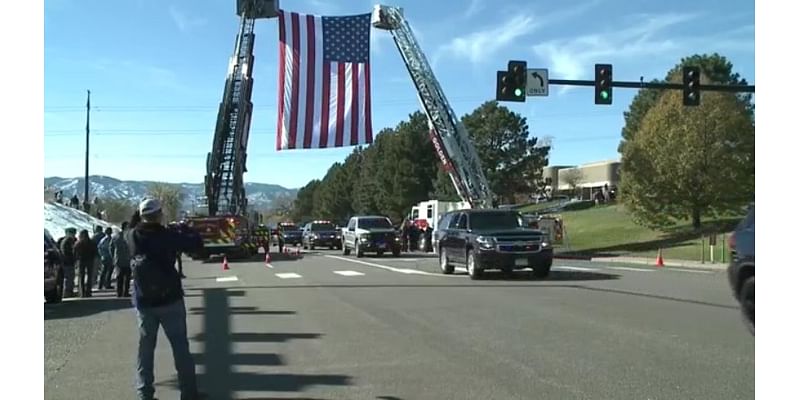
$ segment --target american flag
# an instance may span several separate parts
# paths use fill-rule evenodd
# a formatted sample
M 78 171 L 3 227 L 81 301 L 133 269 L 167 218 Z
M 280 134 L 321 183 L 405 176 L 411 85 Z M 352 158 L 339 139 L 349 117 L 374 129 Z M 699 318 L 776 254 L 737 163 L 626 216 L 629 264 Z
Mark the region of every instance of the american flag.
M 307 15 L 282 11 L 279 15 L 279 60 L 278 85 L 277 150 L 340 147 L 372 143 L 369 52 L 370 46 L 370 14 L 334 17 Z

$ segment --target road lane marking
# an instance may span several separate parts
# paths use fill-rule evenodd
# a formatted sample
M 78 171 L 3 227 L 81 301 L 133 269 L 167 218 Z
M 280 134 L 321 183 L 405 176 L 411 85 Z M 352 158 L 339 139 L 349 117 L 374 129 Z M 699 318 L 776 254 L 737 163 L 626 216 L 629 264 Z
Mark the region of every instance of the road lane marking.
M 686 269 L 676 268 L 665 268 L 668 270 L 686 272 L 692 273 L 707 274 L 713 274 L 714 272 L 715 271 L 697 270 Z
M 238 281 L 238 277 L 236 276 L 231 276 L 227 277 L 220 277 L 216 278 L 216 282 L 229 282 Z
M 348 270 L 344 270 L 342 271 L 332 271 L 336 274 L 338 274 L 344 276 L 362 276 L 366 274 L 356 271 Z
M 301 278 L 302 276 L 296 273 L 276 273 L 275 275 L 279 278 L 284 279 Z
M 407 274 L 412 274 L 434 276 L 445 276 L 447 275 L 436 274 L 423 271 L 414 270 L 410 269 L 398 268 L 388 266 L 359 260 L 350 259 L 342 257 L 329 255 L 325 255 L 325 257 L 369 266 L 378 268 L 394 272 L 397 272 Z
M 565 266 L 554 266 L 551 268 L 556 269 L 572 271 L 589 272 L 595 271 L 598 269 L 594 268 L 579 267 Z
M 632 268 L 630 267 L 607 267 L 605 268 L 616 270 L 632 271 L 639 272 L 653 272 L 653 270 L 651 269 Z

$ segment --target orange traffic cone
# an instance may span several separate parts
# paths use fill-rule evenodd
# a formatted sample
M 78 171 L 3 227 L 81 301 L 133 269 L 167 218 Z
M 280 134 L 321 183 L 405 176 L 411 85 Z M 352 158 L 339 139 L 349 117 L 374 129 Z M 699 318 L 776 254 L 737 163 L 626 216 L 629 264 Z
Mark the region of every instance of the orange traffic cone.
M 271 263 L 271 258 L 269 252 L 267 252 L 265 256 L 265 266 L 271 268 L 270 261 Z
M 664 265 L 664 263 L 662 255 L 662 250 L 659 248 L 657 257 L 656 262 L 656 267 L 663 267 Z
M 301 252 L 299 247 L 296 247 L 295 250 L 295 255 L 298 256 L 299 256 Z
M 224 255 L 222 267 L 223 271 L 226 271 L 230 269 L 229 266 L 226 255 L 225 257 Z

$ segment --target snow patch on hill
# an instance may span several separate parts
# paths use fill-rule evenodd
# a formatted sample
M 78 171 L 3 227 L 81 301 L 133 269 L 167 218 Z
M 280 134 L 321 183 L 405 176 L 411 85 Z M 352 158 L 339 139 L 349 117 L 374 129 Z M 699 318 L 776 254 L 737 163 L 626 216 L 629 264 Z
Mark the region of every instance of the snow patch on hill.
M 118 231 L 118 227 L 105 221 L 95 218 L 84 212 L 61 204 L 44 202 L 44 228 L 48 230 L 55 239 L 62 237 L 66 228 L 75 227 L 79 233 L 83 228 L 90 232 L 90 237 L 93 232 L 94 226 L 99 225 L 105 227 L 111 227 Z

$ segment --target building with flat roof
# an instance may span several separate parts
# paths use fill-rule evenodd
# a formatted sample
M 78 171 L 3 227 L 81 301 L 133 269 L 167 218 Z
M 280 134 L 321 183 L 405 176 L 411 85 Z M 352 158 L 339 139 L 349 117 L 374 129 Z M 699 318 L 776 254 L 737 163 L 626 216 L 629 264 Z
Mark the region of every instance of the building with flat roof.
M 566 177 L 576 171 L 579 177 L 576 187 L 578 197 L 586 199 L 591 199 L 594 193 L 601 191 L 607 186 L 609 190 L 617 189 L 620 181 L 620 170 L 621 162 L 618 160 L 603 161 L 588 163 L 576 166 L 549 166 L 544 168 L 542 173 L 546 186 L 546 190 L 552 193 L 553 188 L 560 192 L 565 192 L 572 189 L 568 183 Z

